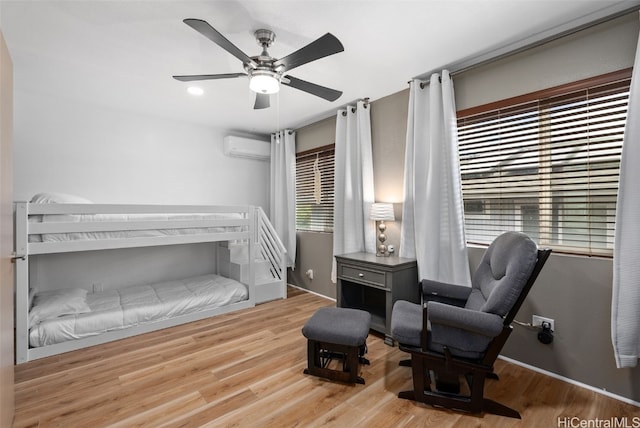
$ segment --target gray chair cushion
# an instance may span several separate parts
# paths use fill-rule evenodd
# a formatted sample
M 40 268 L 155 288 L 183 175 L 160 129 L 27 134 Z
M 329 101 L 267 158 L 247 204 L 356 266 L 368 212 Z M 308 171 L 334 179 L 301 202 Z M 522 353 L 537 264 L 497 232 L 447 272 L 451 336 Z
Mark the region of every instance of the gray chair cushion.
M 392 312 L 391 325 L 391 337 L 395 340 L 402 344 L 417 347 L 421 347 L 422 315 L 422 309 L 421 305 L 402 300 L 398 300 L 394 304 Z
M 512 308 L 530 276 L 535 266 L 537 259 L 537 245 L 529 238 L 520 232 L 506 232 L 495 239 L 485 253 L 481 262 L 473 276 L 472 285 L 474 290 L 465 308 L 478 310 L 503 316 Z M 485 302 L 480 306 L 483 297 Z M 480 291 L 481 295 L 476 291 Z
M 536 265 L 538 253 L 536 244 L 524 234 L 517 232 L 506 232 L 496 238 L 485 252 L 480 264 L 473 276 L 471 288 L 445 284 L 427 280 L 422 280 L 423 296 L 428 308 L 427 312 L 428 320 L 427 349 L 442 353 L 445 346 L 456 356 L 471 358 L 480 358 L 493 338 L 500 334 L 503 328 L 504 317 L 511 309 L 522 292 Z M 399 300 L 394 304 L 391 322 L 391 336 L 401 344 L 420 347 L 423 311 L 421 305 Z M 465 307 L 458 307 L 456 302 L 466 297 Z
M 427 306 L 430 325 L 427 348 L 439 352 L 443 352 L 444 346 L 448 347 L 452 355 L 469 358 L 480 358 L 492 339 L 502 331 L 503 325 L 503 319 L 499 315 L 463 308 L 455 307 L 437 302 L 428 302 Z
M 303 327 L 302 332 L 307 339 L 335 344 L 350 346 L 360 346 L 365 344 L 370 327 L 371 317 L 370 313 L 362 310 L 347 308 L 338 308 L 330 307 L 318 309 L 306 323 Z
M 423 299 L 425 301 L 435 301 L 461 307 L 464 307 L 472 290 L 470 287 L 451 284 L 427 279 L 423 279 L 421 282 Z
M 480 311 L 483 306 L 486 302 L 486 298 L 483 294 L 480 288 L 472 288 L 468 298 L 464 307 L 467 309 L 473 310 Z

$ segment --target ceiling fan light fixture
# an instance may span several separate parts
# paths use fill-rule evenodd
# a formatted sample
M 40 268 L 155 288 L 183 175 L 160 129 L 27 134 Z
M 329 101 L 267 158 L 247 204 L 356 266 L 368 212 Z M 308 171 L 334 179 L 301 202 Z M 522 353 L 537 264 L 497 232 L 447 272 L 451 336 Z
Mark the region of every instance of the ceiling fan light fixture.
M 241 61 L 245 72 L 233 73 L 188 75 L 174 75 L 173 78 L 182 82 L 248 77 L 250 89 L 256 93 L 255 98 L 254 109 L 264 109 L 270 106 L 270 94 L 279 93 L 280 84 L 302 91 L 329 101 L 335 101 L 341 96 L 342 92 L 296 78 L 286 73 L 293 69 L 313 61 L 344 51 L 342 43 L 332 34 L 328 33 L 288 55 L 279 59 L 272 57 L 267 50 L 275 40 L 275 32 L 265 29 L 259 29 L 254 34 L 257 42 L 262 48 L 262 52 L 258 55 L 250 57 L 204 20 L 188 18 L 183 20 L 184 23 Z
M 267 94 L 273 94 L 278 92 L 280 88 L 279 80 L 272 71 L 264 71 L 258 70 L 251 73 L 250 84 L 250 89 L 256 93 Z

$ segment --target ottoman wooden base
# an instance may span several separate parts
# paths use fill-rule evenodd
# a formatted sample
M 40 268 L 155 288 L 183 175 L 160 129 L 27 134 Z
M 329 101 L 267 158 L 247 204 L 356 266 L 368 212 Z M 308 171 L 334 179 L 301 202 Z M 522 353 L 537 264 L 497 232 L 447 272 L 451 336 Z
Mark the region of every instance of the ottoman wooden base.
M 304 370 L 304 374 L 309 374 L 341 382 L 365 384 L 364 378 L 358 376 L 360 364 L 369 364 L 368 360 L 361 356 L 364 354 L 363 347 L 334 344 L 312 340 L 308 340 L 308 368 Z M 341 371 L 327 368 L 328 362 L 333 359 L 343 359 L 343 370 Z
M 344 308 L 320 308 L 308 321 L 303 328 L 303 334 L 308 340 L 307 352 L 308 366 L 304 373 L 342 382 L 365 384 L 364 378 L 358 376 L 360 364 L 369 364 L 368 360 L 362 356 L 366 353 L 366 339 L 370 325 L 370 313 L 363 311 Z M 332 359 L 342 359 L 342 370 L 335 370 L 327 367 Z

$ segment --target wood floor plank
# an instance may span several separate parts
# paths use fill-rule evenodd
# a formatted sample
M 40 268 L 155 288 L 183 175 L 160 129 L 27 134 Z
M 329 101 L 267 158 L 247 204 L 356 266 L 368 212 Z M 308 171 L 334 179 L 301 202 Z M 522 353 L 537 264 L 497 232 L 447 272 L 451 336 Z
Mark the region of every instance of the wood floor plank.
M 254 393 L 247 388 L 233 395 L 227 395 L 222 399 L 213 403 L 209 403 L 190 412 L 184 412 L 175 419 L 161 425 L 162 428 L 176 428 L 197 427 L 205 425 L 236 409 L 253 402 L 257 399 Z
M 18 365 L 15 370 L 16 409 L 14 427 L 167 427 L 352 427 L 525 427 L 556 426 L 560 417 L 577 417 L 586 419 L 640 416 L 639 408 L 501 360 L 495 362 L 500 381 L 487 380 L 486 396 L 521 411 L 521 421 L 492 415 L 472 415 L 441 409 L 397 398 L 397 392 L 412 388 L 411 369 L 397 365 L 406 355 L 397 348 L 384 344 L 382 335 L 369 334 L 367 357 L 372 364 L 360 366 L 360 374 L 365 380 L 365 385 L 346 385 L 303 374 L 306 363 L 306 340 L 301 333 L 302 326 L 318 308 L 336 304 L 332 301 L 289 287 L 288 299 L 265 303 L 252 308 L 56 356 Z
M 240 426 L 238 427 L 262 426 L 262 422 L 278 411 L 290 401 L 291 397 L 297 397 L 312 393 L 309 383 L 306 379 L 300 379 L 281 386 L 277 391 L 267 394 L 262 394 L 252 389 L 258 399 L 238 409 L 236 409 L 215 420 L 215 425 L 222 426 Z
M 152 428 L 157 427 L 162 421 L 172 417 L 183 412 L 187 412 L 190 410 L 199 408 L 206 404 L 203 398 L 196 392 L 194 392 L 170 401 L 165 402 L 161 405 L 149 410 L 140 412 L 131 417 L 122 420 L 116 423 L 108 425 L 109 427 L 116 428 L 147 427 Z

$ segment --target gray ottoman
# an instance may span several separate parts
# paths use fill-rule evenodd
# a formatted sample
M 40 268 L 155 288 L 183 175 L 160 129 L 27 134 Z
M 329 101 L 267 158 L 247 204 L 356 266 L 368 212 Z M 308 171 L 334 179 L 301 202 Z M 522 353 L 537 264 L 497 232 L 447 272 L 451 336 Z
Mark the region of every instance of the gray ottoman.
M 363 356 L 366 352 L 366 339 L 370 328 L 371 316 L 368 312 L 356 309 L 328 307 L 317 310 L 311 318 L 307 321 L 302 330 L 303 335 L 308 339 L 308 368 L 304 370 L 304 373 L 344 382 L 365 384 L 364 379 L 358 375 L 359 369 L 359 364 L 370 364 Z M 333 359 L 343 359 L 342 371 L 327 368 L 328 363 Z

